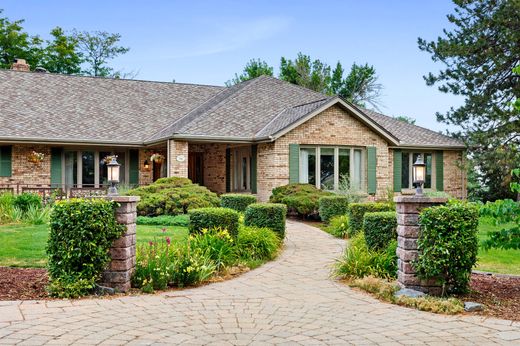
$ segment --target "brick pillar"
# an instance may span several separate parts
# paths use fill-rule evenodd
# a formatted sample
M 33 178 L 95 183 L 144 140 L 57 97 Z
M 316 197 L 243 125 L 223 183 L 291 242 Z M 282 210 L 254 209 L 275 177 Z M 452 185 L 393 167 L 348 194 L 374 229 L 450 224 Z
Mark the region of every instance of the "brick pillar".
M 397 250 L 398 264 L 398 282 L 401 287 L 415 290 L 434 295 L 441 294 L 442 288 L 436 284 L 434 279 L 426 280 L 422 280 L 417 277 L 415 270 L 412 265 L 412 261 L 418 259 L 417 240 L 419 236 L 420 228 L 418 222 L 418 217 L 421 210 L 425 208 L 446 203 L 447 198 L 433 198 L 418 196 L 400 196 L 395 198 L 397 213 L 397 220 L 398 246 Z
M 101 285 L 113 288 L 118 291 L 125 292 L 129 290 L 131 286 L 131 277 L 135 268 L 136 260 L 136 218 L 137 216 L 136 207 L 140 197 L 134 196 L 115 196 L 106 198 L 120 204 L 116 211 L 116 219 L 118 223 L 127 226 L 124 234 L 118 239 L 114 241 L 110 249 L 111 261 L 102 276 L 102 281 Z
M 167 161 L 168 167 L 168 177 L 188 177 L 188 142 L 185 141 L 169 140 L 168 143 Z

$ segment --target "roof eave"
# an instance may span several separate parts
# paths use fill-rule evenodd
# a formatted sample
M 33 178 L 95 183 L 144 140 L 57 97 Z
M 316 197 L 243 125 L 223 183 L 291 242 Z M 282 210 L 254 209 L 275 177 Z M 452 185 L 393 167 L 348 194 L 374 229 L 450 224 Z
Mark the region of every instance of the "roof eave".
M 468 148 L 464 145 L 445 145 L 433 144 L 429 145 L 419 144 L 421 145 L 415 144 L 399 144 L 401 145 L 393 146 L 389 146 L 390 149 L 434 149 L 455 150 L 463 150 Z
M 140 141 L 128 141 L 124 142 L 115 140 L 81 139 L 53 138 L 25 137 L 18 137 L 0 137 L 0 143 L 16 143 L 33 144 L 37 144 L 74 145 L 92 145 L 123 146 L 143 147 L 146 145 Z

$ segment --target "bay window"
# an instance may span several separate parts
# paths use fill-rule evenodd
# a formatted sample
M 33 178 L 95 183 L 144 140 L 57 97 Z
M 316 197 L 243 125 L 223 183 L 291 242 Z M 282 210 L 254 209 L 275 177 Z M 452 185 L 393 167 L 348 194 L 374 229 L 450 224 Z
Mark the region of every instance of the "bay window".
M 346 180 L 349 184 L 350 188 L 356 190 L 364 190 L 363 168 L 364 162 L 363 149 L 357 148 L 342 147 L 322 146 L 301 146 L 300 151 L 299 163 L 300 161 L 299 178 L 300 183 L 306 183 L 314 185 L 318 188 L 329 190 L 338 190 L 340 185 Z

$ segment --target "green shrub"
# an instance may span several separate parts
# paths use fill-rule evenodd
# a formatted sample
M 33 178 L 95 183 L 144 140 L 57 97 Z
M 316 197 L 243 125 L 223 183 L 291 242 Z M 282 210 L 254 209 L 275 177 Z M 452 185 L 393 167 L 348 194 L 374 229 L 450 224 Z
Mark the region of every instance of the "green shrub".
M 42 200 L 40 196 L 36 194 L 24 192 L 14 198 L 14 207 L 16 207 L 23 211 L 24 213 L 28 211 L 31 206 L 38 208 L 42 208 Z
M 239 219 L 240 214 L 235 210 L 227 208 L 202 208 L 189 211 L 190 222 L 189 223 L 189 230 L 190 234 L 200 233 L 204 229 L 211 229 L 218 228 L 227 230 L 232 237 L 235 239 L 238 233 Z
M 257 201 L 256 197 L 252 195 L 242 194 L 225 194 L 220 196 L 221 206 L 225 208 L 230 208 L 236 210 L 240 212 L 244 212 L 248 205 L 258 202 Z
M 154 217 L 138 216 L 136 223 L 139 225 L 150 225 L 173 226 L 177 226 L 188 227 L 189 223 L 189 216 L 186 214 L 182 214 L 174 216 L 168 215 L 162 215 Z
M 396 212 L 372 212 L 364 214 L 364 219 L 363 228 L 367 245 L 370 249 L 377 250 L 385 248 L 391 241 L 397 239 L 397 216 Z
M 168 178 L 162 178 L 150 185 L 130 190 L 125 194 L 138 196 L 142 197 L 137 206 L 138 215 L 145 216 L 174 215 L 185 214 L 192 209 L 211 207 L 217 207 L 220 203 L 218 196 L 205 187 L 194 184 L 187 178 L 172 177 Z
M 435 278 L 443 287 L 443 293 L 467 293 L 472 268 L 477 261 L 478 244 L 477 231 L 478 233 L 479 212 L 478 207 L 473 204 L 452 200 L 446 205 L 427 208 L 422 211 L 419 216 L 419 222 L 421 229 L 418 241 L 419 258 L 413 263 L 420 278 L 428 279 Z
M 335 195 L 337 196 L 326 196 L 320 197 L 318 201 L 319 205 L 319 213 L 321 220 L 325 222 L 329 222 L 332 217 L 340 215 L 345 215 L 348 211 L 349 196 Z
M 325 230 L 332 235 L 339 238 L 347 238 L 351 236 L 348 225 L 349 221 L 347 215 L 338 215 L 340 216 L 335 216 L 330 219 L 330 221 Z
M 272 189 L 272 194 L 269 201 L 273 203 L 281 203 L 286 205 L 289 213 L 297 214 L 303 218 L 318 214 L 319 210 L 319 198 L 325 196 L 333 196 L 333 193 L 317 189 L 314 185 L 306 184 L 291 184 L 282 186 Z
M 217 271 L 221 270 L 225 267 L 234 263 L 236 258 L 234 246 L 234 241 L 227 230 L 219 228 L 213 228 L 212 230 L 204 229 L 199 233 L 190 236 L 190 248 L 194 251 L 198 251 L 206 254 L 208 258 L 212 260 L 215 265 Z
M 287 211 L 287 207 L 283 204 L 269 203 L 257 203 L 248 206 L 245 212 L 244 219 L 245 226 L 253 226 L 262 228 L 266 227 L 277 233 L 282 240 L 285 235 L 285 224 Z
M 119 237 L 124 231 L 124 226 L 117 224 L 114 213 L 115 203 L 109 201 L 98 199 L 82 200 L 78 198 L 66 201 L 61 201 L 56 203 L 51 213 L 50 232 L 48 243 L 46 249 L 48 256 L 48 268 L 50 283 L 50 289 L 53 295 L 60 297 L 75 297 L 87 294 L 91 291 L 95 283 L 110 260 L 109 249 L 113 241 Z
M 383 278 L 395 278 L 397 275 L 397 258 L 396 254 L 397 242 L 393 240 L 383 251 L 376 251 L 369 249 L 366 243 L 363 232 L 358 232 L 351 240 L 343 255 L 335 265 L 335 275 L 342 278 L 362 278 L 368 276 L 373 276 Z
M 11 193 L 4 193 L 0 194 L 0 223 L 10 222 L 12 221 L 11 217 L 12 211 L 14 207 L 14 202 L 15 198 L 13 194 Z
M 239 258 L 246 261 L 271 260 L 275 258 L 278 252 L 281 243 L 280 239 L 275 232 L 268 228 L 262 228 L 251 226 L 244 226 L 240 227 L 236 243 L 236 250 Z
M 358 232 L 363 230 L 363 220 L 365 213 L 372 212 L 393 211 L 394 209 L 392 205 L 385 203 L 375 203 L 372 202 L 368 203 L 351 203 L 348 208 L 349 224 L 350 231 L 354 234 Z

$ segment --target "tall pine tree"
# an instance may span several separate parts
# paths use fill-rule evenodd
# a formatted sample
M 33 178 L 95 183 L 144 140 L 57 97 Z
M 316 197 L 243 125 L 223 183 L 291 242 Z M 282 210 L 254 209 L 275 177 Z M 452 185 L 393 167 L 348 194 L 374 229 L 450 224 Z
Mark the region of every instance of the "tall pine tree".
M 509 188 L 511 168 L 520 166 L 520 113 L 512 106 L 512 102 L 520 95 L 520 78 L 511 71 L 520 64 L 520 0 L 453 0 L 456 6 L 455 13 L 447 16 L 450 23 L 455 27 L 451 30 L 444 30 L 444 35 L 431 42 L 422 39 L 418 39 L 419 49 L 432 54 L 432 59 L 443 63 L 446 67 L 437 74 L 431 73 L 424 77 L 428 85 L 437 85 L 440 91 L 463 96 L 465 100 L 463 105 L 457 108 L 452 108 L 444 114 L 437 113 L 438 121 L 459 126 L 462 130 L 456 134 L 465 140 L 468 146 L 470 155 L 475 167 L 474 173 L 481 188 L 474 192 L 478 197 L 491 200 L 500 198 L 515 197 Z

